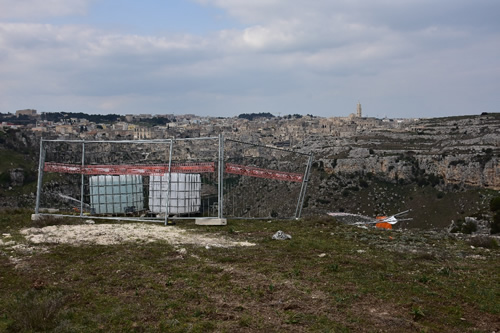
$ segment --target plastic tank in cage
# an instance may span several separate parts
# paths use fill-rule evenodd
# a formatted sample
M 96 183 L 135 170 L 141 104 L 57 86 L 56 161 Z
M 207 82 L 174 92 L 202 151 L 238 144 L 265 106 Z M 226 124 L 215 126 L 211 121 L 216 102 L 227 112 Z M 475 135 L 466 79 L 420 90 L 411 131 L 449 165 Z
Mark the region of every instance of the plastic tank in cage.
M 169 214 L 186 214 L 199 212 L 201 203 L 201 178 L 200 174 L 170 173 L 170 193 L 168 196 L 168 182 L 169 178 L 168 174 L 160 176 L 150 176 L 149 197 L 148 203 L 150 211 L 154 213 L 162 213 L 166 212 L 167 196 L 169 201 Z
M 144 210 L 143 181 L 142 176 L 136 175 L 119 175 L 115 176 L 107 175 L 100 175 L 98 176 L 90 176 L 89 181 L 89 186 L 91 210 L 95 214 L 115 214 L 130 213 Z

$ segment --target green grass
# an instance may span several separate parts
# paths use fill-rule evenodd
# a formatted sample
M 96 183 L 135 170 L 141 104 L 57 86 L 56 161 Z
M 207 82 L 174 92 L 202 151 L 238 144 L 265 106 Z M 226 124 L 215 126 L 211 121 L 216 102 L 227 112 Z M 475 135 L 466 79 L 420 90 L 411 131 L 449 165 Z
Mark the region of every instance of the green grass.
M 25 155 L 21 153 L 12 151 L 10 150 L 6 150 L 0 149 L 0 172 L 5 172 L 12 168 L 20 168 L 18 167 L 26 168 L 30 168 L 33 166 L 33 162 L 26 160 Z
M 8 195 L 9 196 L 17 196 L 36 192 L 36 184 L 37 174 L 35 170 L 35 164 L 32 160 L 28 159 L 26 154 L 9 150 L 0 149 L 0 197 Z M 24 182 L 19 186 L 15 186 L 10 190 L 7 189 L 11 182 L 10 175 L 10 169 L 22 168 L 24 173 Z
M 178 226 L 200 233 L 209 233 L 239 241 L 249 241 L 258 244 L 253 247 L 226 248 L 186 246 L 187 254 L 181 256 L 172 245 L 163 242 L 104 246 L 74 246 L 59 244 L 45 244 L 46 251 L 23 253 L 9 247 L 0 246 L 0 331 L 23 332 L 155 332 L 281 332 L 285 331 L 342 332 L 460 332 L 464 331 L 487 332 L 498 325 L 500 286 L 498 274 L 499 249 L 472 248 L 466 242 L 450 238 L 432 241 L 432 253 L 423 248 L 417 252 L 405 249 L 408 243 L 422 235 L 361 229 L 336 224 L 332 219 L 312 218 L 299 221 L 229 221 L 228 226 L 216 227 L 194 226 L 192 222 L 180 221 Z M 10 233 L 17 243 L 26 243 L 18 232 L 21 228 L 31 226 L 28 211 L 13 210 L 0 213 L 0 231 Z M 278 229 L 293 235 L 289 241 L 275 241 L 270 238 Z M 482 259 L 463 259 L 471 255 L 479 255 Z

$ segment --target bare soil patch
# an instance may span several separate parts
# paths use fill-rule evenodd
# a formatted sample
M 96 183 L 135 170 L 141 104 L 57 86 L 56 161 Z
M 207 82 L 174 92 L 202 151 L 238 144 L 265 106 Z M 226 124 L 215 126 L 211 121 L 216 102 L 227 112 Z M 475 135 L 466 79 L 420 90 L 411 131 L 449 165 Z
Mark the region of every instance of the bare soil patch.
M 207 247 L 224 247 L 247 246 L 254 246 L 254 243 L 243 241 L 232 241 L 220 236 L 210 236 L 192 232 L 173 226 L 168 227 L 157 225 L 136 223 L 132 224 L 103 224 L 81 225 L 64 225 L 48 226 L 41 228 L 27 228 L 20 231 L 30 243 L 41 244 L 46 243 L 78 245 L 81 244 L 114 245 L 126 242 L 147 243 L 161 241 L 165 241 L 173 245 L 187 244 Z

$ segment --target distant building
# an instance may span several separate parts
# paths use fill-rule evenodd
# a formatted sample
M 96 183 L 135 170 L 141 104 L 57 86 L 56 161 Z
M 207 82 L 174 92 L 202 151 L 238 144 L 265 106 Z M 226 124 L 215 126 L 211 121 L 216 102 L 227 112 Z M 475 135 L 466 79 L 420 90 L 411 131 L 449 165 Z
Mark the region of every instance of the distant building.
M 152 129 L 147 127 L 136 127 L 134 130 L 134 139 L 152 139 L 153 133 L 152 134 Z
M 1 124 L 0 122 L 0 128 L 9 128 L 16 129 L 21 127 L 21 126 L 13 124 L 13 123 L 6 122 L 2 122 Z
M 37 127 L 33 127 L 31 130 L 34 132 L 48 132 L 48 131 L 47 127 L 43 126 L 35 126 Z
M 112 123 L 111 128 L 114 130 L 128 130 L 129 128 L 129 124 L 125 122 L 117 122 L 113 124 Z
M 362 118 L 362 109 L 361 104 L 359 101 L 357 104 L 356 115 L 358 118 Z
M 66 134 L 74 134 L 75 132 L 75 131 L 72 125 L 57 125 L 55 128 L 56 133 L 63 135 Z
M 31 117 L 36 117 L 37 115 L 37 111 L 33 109 L 25 109 L 23 110 L 17 110 L 16 113 L 16 117 L 18 118 L 23 115 Z

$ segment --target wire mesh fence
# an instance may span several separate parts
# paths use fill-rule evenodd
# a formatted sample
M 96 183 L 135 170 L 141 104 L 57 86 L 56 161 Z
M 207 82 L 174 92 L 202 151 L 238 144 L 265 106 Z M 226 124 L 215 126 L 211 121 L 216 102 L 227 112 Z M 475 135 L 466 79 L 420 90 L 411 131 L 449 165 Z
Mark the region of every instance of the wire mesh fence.
M 224 216 L 234 218 L 299 218 L 308 175 L 307 169 L 310 162 L 310 155 L 283 149 L 234 140 L 226 140 L 225 145 L 224 202 Z
M 239 218 L 287 218 L 300 216 L 301 209 L 311 160 L 310 156 L 289 151 L 231 140 L 225 140 L 221 137 L 186 139 L 105 141 L 55 140 L 41 140 L 39 178 L 35 212 L 70 216 L 161 221 L 167 222 L 167 218 L 182 219 L 195 218 L 220 218 L 224 217 Z

